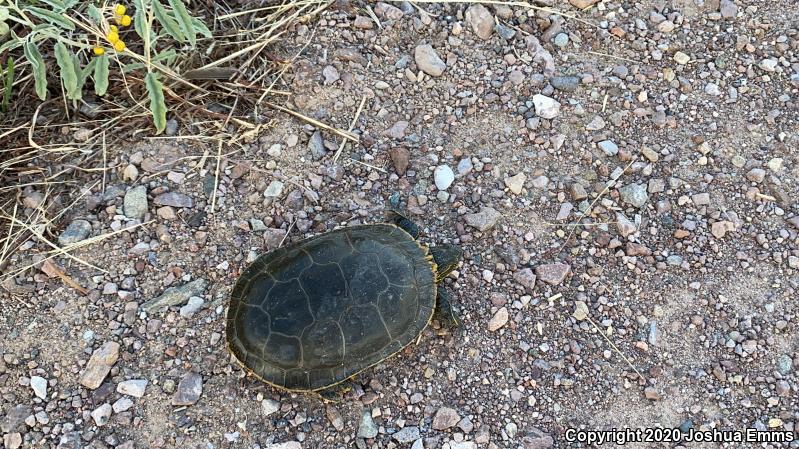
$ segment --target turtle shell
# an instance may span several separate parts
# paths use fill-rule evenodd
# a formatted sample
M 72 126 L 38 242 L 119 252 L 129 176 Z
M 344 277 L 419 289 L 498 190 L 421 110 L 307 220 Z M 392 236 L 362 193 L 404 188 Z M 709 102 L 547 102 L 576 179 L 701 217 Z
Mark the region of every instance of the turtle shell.
M 226 319 L 226 335 L 229 349 L 243 367 L 265 382 L 289 390 L 319 390 L 336 384 L 394 354 L 416 339 L 432 318 L 437 290 L 435 279 L 436 268 L 426 247 L 421 245 L 402 229 L 390 224 L 376 224 L 343 228 L 297 242 L 262 255 L 243 273 L 233 289 Z

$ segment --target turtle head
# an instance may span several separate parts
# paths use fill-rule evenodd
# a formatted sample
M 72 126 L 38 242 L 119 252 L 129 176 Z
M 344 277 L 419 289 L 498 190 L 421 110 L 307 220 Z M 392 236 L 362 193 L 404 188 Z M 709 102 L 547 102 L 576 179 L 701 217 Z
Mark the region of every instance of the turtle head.
M 439 283 L 451 273 L 456 267 L 462 255 L 462 250 L 457 246 L 450 244 L 441 244 L 434 247 L 430 247 L 430 252 L 437 267 L 436 282 Z

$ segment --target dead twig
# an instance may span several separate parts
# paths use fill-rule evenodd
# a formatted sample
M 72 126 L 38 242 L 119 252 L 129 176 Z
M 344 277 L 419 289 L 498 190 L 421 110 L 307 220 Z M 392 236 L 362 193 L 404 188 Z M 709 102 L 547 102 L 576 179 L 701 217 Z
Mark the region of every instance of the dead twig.
M 367 99 L 365 94 L 362 99 L 354 117 L 347 131 L 351 133 L 358 120 Z M 338 159 L 346 144 L 346 140 L 342 140 L 337 151 L 334 156 L 333 161 L 334 163 L 338 161 Z

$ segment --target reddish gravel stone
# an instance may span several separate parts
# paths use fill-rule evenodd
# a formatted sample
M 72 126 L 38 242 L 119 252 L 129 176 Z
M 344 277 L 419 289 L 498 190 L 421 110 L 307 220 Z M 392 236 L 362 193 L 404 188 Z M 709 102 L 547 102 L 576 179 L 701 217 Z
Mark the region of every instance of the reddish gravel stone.
M 560 263 L 555 263 L 553 264 L 539 265 L 536 269 L 537 278 L 542 281 L 551 285 L 557 285 L 563 282 L 567 276 L 571 273 L 571 265 Z

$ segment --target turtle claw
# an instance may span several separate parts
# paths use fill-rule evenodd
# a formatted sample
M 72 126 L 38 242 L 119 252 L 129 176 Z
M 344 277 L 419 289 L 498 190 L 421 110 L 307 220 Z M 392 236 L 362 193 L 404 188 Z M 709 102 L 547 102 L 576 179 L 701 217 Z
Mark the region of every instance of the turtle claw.
M 439 288 L 436 303 L 435 314 L 438 320 L 442 322 L 445 325 L 452 328 L 456 328 L 460 326 L 460 319 L 450 303 L 450 298 L 448 293 L 442 289 Z
M 345 394 L 352 390 L 352 386 L 345 382 L 320 390 L 316 392 L 319 396 L 322 401 L 326 403 L 339 403 L 343 401 Z

